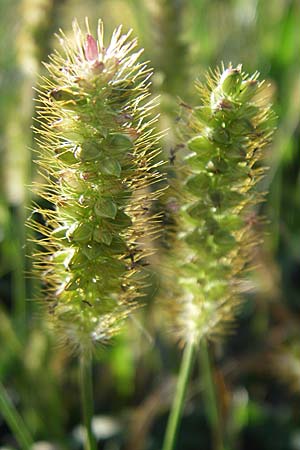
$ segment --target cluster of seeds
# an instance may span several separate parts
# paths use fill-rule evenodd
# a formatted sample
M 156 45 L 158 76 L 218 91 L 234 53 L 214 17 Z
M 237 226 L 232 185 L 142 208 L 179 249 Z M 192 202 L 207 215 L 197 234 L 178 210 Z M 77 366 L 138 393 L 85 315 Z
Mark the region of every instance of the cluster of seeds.
M 189 109 L 182 131 L 187 144 L 188 153 L 178 171 L 178 186 L 179 196 L 177 201 L 181 204 L 178 222 L 178 248 L 173 258 L 179 281 L 179 286 L 171 299 L 172 306 L 177 320 L 175 329 L 179 331 L 180 339 L 197 341 L 203 336 L 211 337 L 224 331 L 225 325 L 233 319 L 241 288 L 241 276 L 251 260 L 254 246 L 257 242 L 257 237 L 253 231 L 253 223 L 256 219 L 252 207 L 263 200 L 263 196 L 253 189 L 265 173 L 265 169 L 261 164 L 263 149 L 270 140 L 274 127 L 268 97 L 268 86 L 258 80 L 258 73 L 248 77 L 239 66 L 235 68 L 229 67 L 208 76 L 205 84 L 196 84 L 201 104 L 193 109 Z M 178 299 L 174 303 L 174 295 Z
M 74 38 L 68 39 L 62 32 L 60 36 L 62 51 L 53 54 L 46 66 L 49 75 L 42 78 L 38 111 L 39 157 L 40 175 L 46 180 L 35 187 L 38 194 L 53 206 L 37 206 L 35 210 L 44 217 L 44 225 L 37 221 L 32 224 L 43 236 L 38 242 L 43 249 L 35 258 L 35 264 L 45 282 L 45 289 L 54 323 L 62 333 L 63 337 L 75 347 L 85 350 L 95 342 L 104 342 L 117 330 L 121 322 L 136 306 L 136 299 L 139 295 L 143 284 L 142 267 L 145 258 L 151 251 L 144 242 L 145 236 L 151 240 L 157 229 L 157 217 L 150 216 L 151 204 L 159 195 L 158 183 L 161 179 L 158 160 L 160 136 L 155 131 L 156 116 L 152 113 L 156 103 L 149 98 L 149 85 L 150 69 L 143 63 L 138 62 L 141 51 L 134 51 L 137 41 L 128 39 L 130 33 L 122 36 L 120 27 L 115 31 L 107 48 L 103 44 L 103 24 L 99 21 L 97 41 L 92 37 L 87 26 L 87 35 L 83 35 L 76 21 L 74 27 Z

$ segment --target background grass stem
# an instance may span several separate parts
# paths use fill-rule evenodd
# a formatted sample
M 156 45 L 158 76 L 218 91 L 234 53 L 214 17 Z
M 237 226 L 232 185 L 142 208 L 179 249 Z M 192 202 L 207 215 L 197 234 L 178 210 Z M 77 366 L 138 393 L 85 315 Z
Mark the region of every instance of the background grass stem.
M 14 310 L 19 332 L 23 333 L 26 327 L 26 286 L 25 273 L 26 269 L 25 254 L 25 228 L 24 224 L 25 220 L 25 213 L 23 205 L 18 205 L 16 213 L 16 222 L 14 230 L 16 238 L 15 269 L 13 273 L 13 283 L 14 305 Z

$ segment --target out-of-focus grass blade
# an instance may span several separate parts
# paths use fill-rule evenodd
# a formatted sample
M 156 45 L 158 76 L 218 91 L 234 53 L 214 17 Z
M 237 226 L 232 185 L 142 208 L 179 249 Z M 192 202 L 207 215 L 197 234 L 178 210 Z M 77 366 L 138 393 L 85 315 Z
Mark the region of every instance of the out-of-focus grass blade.
M 15 437 L 23 450 L 30 450 L 32 447 L 33 441 L 27 429 L 23 420 L 16 409 L 7 392 L 0 381 L 0 410 L 1 414 L 6 422 L 11 429 Z

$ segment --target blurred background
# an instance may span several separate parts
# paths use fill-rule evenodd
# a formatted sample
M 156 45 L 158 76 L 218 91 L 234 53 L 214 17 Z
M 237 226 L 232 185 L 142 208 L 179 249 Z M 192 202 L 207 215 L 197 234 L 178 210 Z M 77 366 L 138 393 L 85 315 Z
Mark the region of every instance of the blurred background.
M 241 308 L 235 331 L 223 341 L 212 346 L 213 374 L 227 450 L 300 450 L 300 31 L 300 0 L 0 0 L 0 335 L 0 449 L 19 449 L 12 425 L 20 416 L 36 450 L 82 449 L 81 411 L 77 380 L 77 361 L 66 349 L 58 347 L 43 318 L 43 308 L 33 299 L 39 289 L 38 282 L 25 274 L 30 272 L 32 245 L 24 222 L 29 215 L 30 191 L 28 187 L 36 176 L 31 149 L 35 147 L 31 127 L 34 114 L 34 87 L 43 69 L 41 63 L 58 44 L 54 34 L 61 28 L 68 34 L 75 16 L 83 26 L 85 16 L 89 16 L 91 29 L 95 30 L 98 17 L 104 20 L 107 39 L 115 26 L 122 23 L 125 29 L 133 28 L 144 51 L 144 60 L 150 60 L 155 70 L 152 86 L 153 95 L 161 95 L 160 128 L 169 130 L 163 141 L 163 150 L 167 159 L 175 140 L 176 117 L 180 100 L 193 106 L 193 79 L 202 79 L 208 68 L 224 63 L 242 64 L 246 72 L 258 71 L 270 83 L 279 125 L 272 145 L 266 151 L 266 160 L 270 170 L 261 187 L 269 195 L 260 212 L 267 218 L 265 241 L 254 254 L 257 268 L 253 277 L 255 288 L 247 295 Z M 95 429 L 101 450 L 160 450 L 180 359 L 180 351 L 160 322 L 158 305 L 160 269 L 158 264 L 148 269 L 151 282 L 145 308 L 139 313 L 138 322 L 129 321 L 126 330 L 109 346 L 100 350 L 94 369 L 95 397 Z M 213 434 L 204 405 L 203 393 L 206 388 L 200 365 L 196 360 L 176 450 L 215 450 Z

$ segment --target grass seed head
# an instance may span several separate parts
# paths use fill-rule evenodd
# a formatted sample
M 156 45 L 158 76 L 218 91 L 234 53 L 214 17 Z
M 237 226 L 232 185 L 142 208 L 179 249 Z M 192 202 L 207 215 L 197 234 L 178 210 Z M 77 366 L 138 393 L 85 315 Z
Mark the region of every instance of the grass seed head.
M 119 328 L 121 323 L 137 306 L 143 284 L 141 266 L 149 251 L 143 243 L 144 236 L 153 237 L 157 231 L 157 217 L 150 217 L 151 204 L 159 195 L 160 136 L 155 130 L 157 119 L 153 112 L 155 101 L 151 100 L 149 89 L 151 71 L 145 63 L 140 62 L 141 51 L 137 49 L 136 40 L 129 40 L 130 33 L 122 34 L 121 26 L 114 31 L 108 46 L 104 46 L 103 35 L 103 24 L 99 20 L 97 40 L 92 36 L 87 25 L 87 33 L 83 33 L 75 20 L 73 37 L 67 38 L 62 31 L 59 36 L 61 49 L 50 56 L 49 62 L 45 64 L 48 73 L 41 81 L 39 89 L 37 138 L 39 146 L 39 159 L 40 175 L 45 182 L 35 185 L 35 192 L 50 204 L 36 207 L 35 211 L 41 214 L 43 221 L 32 221 L 31 225 L 43 236 L 37 242 L 43 249 L 35 255 L 35 266 L 43 280 L 51 318 L 61 336 L 75 348 L 85 351 L 92 349 L 94 343 L 107 341 Z
M 181 131 L 183 139 L 186 143 L 187 153 L 178 171 L 176 190 L 181 207 L 177 223 L 179 229 L 177 250 L 172 258 L 179 286 L 175 289 L 170 285 L 170 308 L 173 312 L 174 329 L 181 340 L 186 341 L 190 340 L 197 341 L 204 336 L 211 338 L 224 333 L 233 319 L 243 286 L 242 278 L 253 256 L 253 246 L 258 243 L 258 238 L 253 229 L 255 215 L 253 207 L 263 200 L 263 195 L 254 188 L 267 170 L 262 163 L 264 147 L 269 143 L 274 129 L 274 117 L 271 110 L 265 83 L 259 82 L 257 73 L 251 76 L 244 73 L 241 66 L 234 68 L 230 66 L 209 74 L 205 84 L 195 83 L 199 98 L 199 105 L 187 111 Z

